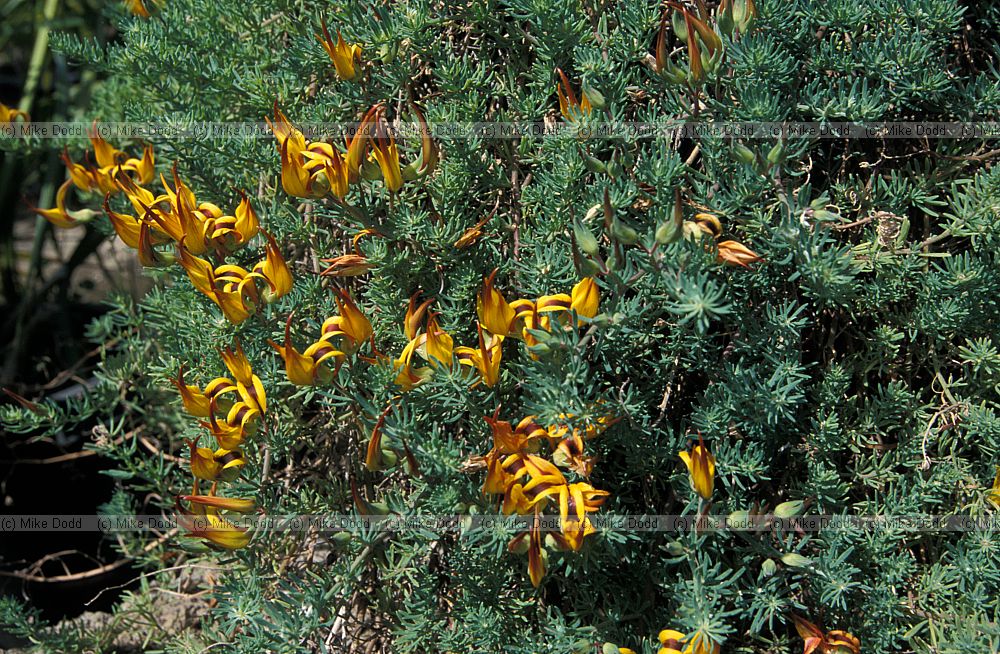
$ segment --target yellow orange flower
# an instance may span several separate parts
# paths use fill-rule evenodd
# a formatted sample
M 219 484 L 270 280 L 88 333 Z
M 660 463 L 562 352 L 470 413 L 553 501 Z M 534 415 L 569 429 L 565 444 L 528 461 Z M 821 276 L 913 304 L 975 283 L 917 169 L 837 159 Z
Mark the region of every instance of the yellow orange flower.
M 729 240 L 718 243 L 718 261 L 722 263 L 744 267 L 749 267 L 751 264 L 762 260 L 763 258 L 739 242 L 732 240 Z
M 337 289 L 336 294 L 339 315 L 326 319 L 321 328 L 321 340 L 328 341 L 335 339 L 339 340 L 339 348 L 345 352 L 353 352 L 372 335 L 373 331 L 370 321 L 360 310 L 350 295 L 345 291 Z
M 252 372 L 251 365 L 244 352 L 238 339 L 234 348 L 227 347 L 220 352 L 224 363 L 235 379 L 237 390 L 242 399 L 247 405 L 261 413 L 265 413 L 267 405 L 265 392 L 260 378 Z
M 422 351 L 423 355 L 434 368 L 440 365 L 451 368 L 453 360 L 453 338 L 438 325 L 437 314 L 431 314 L 428 318 Z
M 557 92 L 561 113 L 569 122 L 574 122 L 582 116 L 591 114 L 593 108 L 586 94 L 582 94 L 582 99 L 578 100 L 568 79 L 561 69 L 555 68 L 556 72 L 559 77 L 557 85 Z
M 58 189 L 56 195 L 56 207 L 49 209 L 39 209 L 31 206 L 32 211 L 44 218 L 56 227 L 66 229 L 71 228 L 89 221 L 100 213 L 89 209 L 68 210 L 66 204 L 68 191 L 72 184 L 72 180 L 67 180 Z
M 186 384 L 184 376 L 185 365 L 181 365 L 177 378 L 169 380 L 178 388 L 185 410 L 191 415 L 197 417 L 210 417 L 212 401 L 218 399 L 225 394 L 237 390 L 236 384 L 230 379 L 223 377 L 216 378 L 209 382 L 203 390 L 197 386 Z
M 417 299 L 420 294 L 419 290 L 410 297 L 407 311 L 404 320 L 404 333 L 409 341 L 417 338 L 420 324 L 423 322 L 427 309 L 433 302 L 433 298 L 425 300 L 421 305 L 417 305 Z
M 484 284 L 477 297 L 477 312 L 480 324 L 492 334 L 502 336 L 509 336 L 516 316 L 515 311 L 500 292 L 494 288 L 494 281 L 498 270 L 494 269 L 490 275 L 484 280 Z
M 678 631 L 670 629 L 663 629 L 657 637 L 661 644 L 658 654 L 719 654 L 721 647 L 705 635 L 697 632 L 688 636 Z
M 239 468 L 246 464 L 241 451 L 232 451 L 220 448 L 213 451 L 211 448 L 197 447 L 196 440 L 189 440 L 190 454 L 190 466 L 192 473 L 196 478 L 208 481 L 215 481 L 219 480 L 232 481 L 239 473 Z
M 579 316 L 587 318 L 592 318 L 596 316 L 599 309 L 600 294 L 595 280 L 591 277 L 586 277 L 574 286 L 571 293 L 571 303 L 570 308 L 575 311 Z
M 212 398 L 210 408 L 209 421 L 199 423 L 204 427 L 208 429 L 220 447 L 229 450 L 239 449 L 248 437 L 255 433 L 260 411 L 244 402 L 238 402 L 232 405 L 226 416 L 220 419 L 217 415 L 217 399 Z
M 25 112 L 8 106 L 0 102 L 0 124 L 10 124 L 18 120 L 25 123 L 30 121 L 29 115 Z
M 251 499 L 230 498 L 198 494 L 196 482 L 193 494 L 178 498 L 189 503 L 191 508 L 187 509 L 178 504 L 177 523 L 189 532 L 189 536 L 206 540 L 210 543 L 227 550 L 241 549 L 249 543 L 250 535 L 247 529 L 235 526 L 219 512 L 228 511 L 238 513 L 246 513 L 254 509 L 256 503 Z
M 792 613 L 792 619 L 797 631 L 804 642 L 803 654 L 812 654 L 816 652 L 823 654 L 860 654 L 860 640 L 853 635 L 845 631 L 835 630 L 824 633 L 818 626 Z
M 338 28 L 337 35 L 337 42 L 334 43 L 324 19 L 321 24 L 323 32 L 322 36 L 317 34 L 316 37 L 333 62 L 337 74 L 342 80 L 349 81 L 354 80 L 357 76 L 357 67 L 361 61 L 361 46 L 354 44 L 346 44 Z
M 572 551 L 579 551 L 586 536 L 595 532 L 593 525 L 586 514 L 598 511 L 610 494 L 606 491 L 596 489 L 588 483 L 581 482 L 560 486 L 555 494 L 558 500 L 561 522 L 561 537 L 556 539 L 561 546 Z
M 482 325 L 477 325 L 479 343 L 478 348 L 473 348 L 462 346 L 455 349 L 455 355 L 461 365 L 469 366 L 479 374 L 480 380 L 488 386 L 493 387 L 498 383 L 501 358 L 503 337 L 491 335 L 488 344 L 484 336 Z
M 693 446 L 690 452 L 684 451 L 680 452 L 679 456 L 688 468 L 691 487 L 699 496 L 706 500 L 711 499 L 714 487 L 715 467 L 715 457 L 707 448 L 699 434 L 699 443 Z
M 275 102 L 274 108 L 275 120 L 266 119 L 278 142 L 278 150 L 281 156 L 281 178 L 282 186 L 286 193 L 295 197 L 310 198 L 321 198 L 329 192 L 340 198 L 346 195 L 349 182 L 357 179 L 350 179 L 349 170 L 345 157 L 330 144 L 322 142 L 307 142 L 301 132 L 291 124 Z
M 413 368 L 413 359 L 418 346 L 423 342 L 423 334 L 409 341 L 398 358 L 392 362 L 394 369 L 398 371 L 394 381 L 404 391 L 410 390 L 428 378 L 433 371 L 428 367 L 418 368 Z
M 397 193 L 402 186 L 403 182 L 398 149 L 394 137 L 386 132 L 383 112 L 381 108 L 376 115 L 376 130 L 372 142 L 372 156 L 377 163 L 383 180 L 390 193 Z
M 291 273 L 272 235 L 265 231 L 261 230 L 267 240 L 265 260 L 255 265 L 253 271 L 262 275 L 269 287 L 262 292 L 262 296 L 266 303 L 270 303 L 287 294 L 291 289 L 293 283 Z
M 282 357 L 285 363 L 287 379 L 295 385 L 303 386 L 329 382 L 333 376 L 334 372 L 324 364 L 331 360 L 339 364 L 345 354 L 336 349 L 326 340 L 317 341 L 308 347 L 304 352 L 300 353 L 293 346 L 291 340 L 291 325 L 292 315 L 289 315 L 286 325 L 284 346 L 282 346 L 269 339 L 269 343 Z
M 432 138 L 431 131 L 423 114 L 415 102 L 410 101 L 409 105 L 411 110 L 415 115 L 420 126 L 421 134 L 421 153 L 417 160 L 413 161 L 402 170 L 403 179 L 409 181 L 427 176 L 435 169 L 439 158 L 439 150 L 437 144 Z
M 992 487 L 988 492 L 987 499 L 995 505 L 995 506 L 1000 507 L 1000 466 L 998 466 Z

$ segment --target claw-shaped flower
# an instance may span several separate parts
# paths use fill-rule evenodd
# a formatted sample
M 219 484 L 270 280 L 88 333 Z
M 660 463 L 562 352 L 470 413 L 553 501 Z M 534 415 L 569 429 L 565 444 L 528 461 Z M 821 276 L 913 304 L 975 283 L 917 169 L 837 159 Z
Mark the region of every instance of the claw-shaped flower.
M 699 434 L 699 443 L 693 446 L 690 452 L 684 451 L 680 452 L 679 456 L 688 468 L 691 487 L 703 500 L 710 500 L 714 489 L 715 467 L 715 458 L 705 445 L 701 436 Z
M 502 344 L 505 337 L 490 335 L 488 344 L 483 332 L 482 325 L 477 325 L 479 348 L 473 348 L 462 346 L 455 349 L 455 355 L 461 365 L 469 366 L 477 372 L 481 381 L 491 388 L 499 382 L 500 365 L 502 354 Z
M 211 448 L 197 447 L 197 440 L 189 440 L 190 456 L 190 466 L 192 473 L 196 478 L 208 481 L 232 481 L 239 473 L 239 469 L 246 463 L 240 450 L 232 451 L 220 448 L 213 451 Z
M 237 387 L 233 381 L 224 377 L 215 378 L 208 383 L 203 390 L 197 386 L 186 384 L 184 376 L 185 366 L 181 365 L 177 378 L 169 380 L 178 388 L 185 410 L 191 415 L 197 417 L 209 417 L 211 413 L 212 402 L 217 401 L 225 394 L 233 391 L 237 391 Z
M 337 31 L 337 42 L 334 43 L 326 24 L 325 20 L 321 22 L 323 35 L 315 35 L 318 40 L 333 62 L 338 77 L 345 81 L 354 80 L 357 76 L 357 67 L 361 62 L 361 47 L 356 44 L 347 44 L 344 40 L 339 29 Z
M 763 260 L 763 258 L 739 242 L 732 240 L 728 240 L 718 243 L 718 261 L 722 263 L 749 268 L 751 264 Z
M 477 312 L 480 324 L 493 335 L 506 336 L 510 335 L 517 313 L 505 299 L 502 293 L 494 288 L 494 281 L 498 270 L 494 269 L 488 277 L 484 279 L 484 284 L 477 297 Z
M 196 482 L 194 494 L 178 498 L 190 503 L 191 509 L 184 509 L 179 503 L 177 521 L 180 526 L 190 532 L 189 536 L 206 540 L 215 545 L 227 550 L 235 550 L 246 546 L 250 540 L 250 533 L 244 528 L 234 525 L 222 515 L 219 511 L 230 511 L 238 513 L 245 513 L 253 510 L 255 503 L 252 499 L 224 498 L 213 495 L 198 495 Z
M 0 102 L 0 124 L 11 124 L 18 120 L 21 122 L 26 123 L 30 121 L 29 115 L 25 112 L 8 106 Z
M 792 613 L 792 619 L 797 631 L 804 641 L 804 647 L 803 654 L 813 654 L 813 652 L 820 652 L 820 654 L 860 654 L 860 640 L 851 633 L 839 630 L 835 630 L 824 633 L 818 626 Z
M 290 314 L 286 322 L 284 346 L 282 346 L 269 339 L 268 343 L 280 354 L 285 363 L 286 373 L 288 380 L 295 385 L 303 386 L 329 383 L 336 372 L 325 365 L 329 361 L 333 361 L 339 366 L 346 353 L 334 348 L 329 341 L 321 339 L 311 345 L 302 353 L 298 352 L 291 343 L 291 321 L 294 314 Z
M 253 374 L 250 363 L 245 354 L 239 341 L 237 340 L 234 348 L 227 347 L 220 352 L 224 363 L 236 381 L 236 388 L 244 403 L 263 414 L 267 411 L 266 394 L 261 381 L 257 375 Z
M 574 122 L 582 116 L 591 114 L 593 109 L 591 103 L 586 94 L 582 94 L 582 99 L 578 100 L 567 77 L 560 68 L 555 68 L 556 72 L 559 77 L 557 85 L 557 92 L 561 113 L 569 122 Z
M 339 315 L 326 319 L 321 328 L 321 340 L 328 341 L 335 339 L 339 340 L 339 349 L 345 352 L 354 352 L 366 341 L 372 336 L 373 329 L 369 320 L 360 310 L 350 295 L 345 291 L 338 289 L 336 299 Z

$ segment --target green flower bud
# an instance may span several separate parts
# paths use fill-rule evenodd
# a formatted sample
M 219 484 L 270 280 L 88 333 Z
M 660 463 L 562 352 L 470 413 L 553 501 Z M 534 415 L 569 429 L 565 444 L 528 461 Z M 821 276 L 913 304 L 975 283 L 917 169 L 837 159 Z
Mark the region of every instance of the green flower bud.
M 582 92 L 594 109 L 603 110 L 606 106 L 605 96 L 596 89 L 585 82 L 582 84 Z
M 675 34 L 679 40 L 686 43 L 688 39 L 688 35 L 687 26 L 683 16 L 680 11 L 671 11 L 671 25 Z
M 657 243 L 662 244 L 666 244 L 677 240 L 680 236 L 680 231 L 674 221 L 669 220 L 660 224 L 657 228 L 654 236 Z
M 728 516 L 727 520 L 729 524 L 729 528 L 733 530 L 743 531 L 748 529 L 750 525 L 750 515 L 748 510 L 739 510 L 733 512 Z
M 597 240 L 590 231 L 585 228 L 580 222 L 574 221 L 573 229 L 576 242 L 582 251 L 590 255 L 594 255 L 598 253 L 599 249 L 599 244 Z
M 735 27 L 733 12 L 732 2 L 727 2 L 722 11 L 718 14 L 717 21 L 717 26 L 722 33 L 727 36 L 731 36 Z
M 747 147 L 741 144 L 736 144 L 733 149 L 734 158 L 739 162 L 746 164 L 752 164 L 755 160 L 755 155 L 753 151 Z
M 347 546 L 354 536 L 351 533 L 346 531 L 338 531 L 331 536 L 330 539 L 335 547 L 339 547 L 342 548 Z
M 779 504 L 774 511 L 775 518 L 788 519 L 796 517 L 802 514 L 805 508 L 805 502 L 798 500 L 800 501 L 790 501 Z
M 617 645 L 606 641 L 602 647 L 602 654 L 620 654 L 620 650 Z
M 383 465 L 387 468 L 394 466 L 398 461 L 398 456 L 393 450 L 381 449 L 381 458 Z
M 678 541 L 674 540 L 667 544 L 667 552 L 673 556 L 680 556 L 685 553 L 685 549 L 682 543 Z
M 638 233 L 634 229 L 615 218 L 612 223 L 612 235 L 617 241 L 625 245 L 632 245 L 638 241 Z
M 761 571 L 764 577 L 771 577 L 776 572 L 777 566 L 776 562 L 772 559 L 769 558 L 764 561 L 761 568 Z
M 592 156 L 586 155 L 583 159 L 586 169 L 591 172 L 596 173 L 607 173 L 607 166 L 600 160 Z
M 785 153 L 784 144 L 779 142 L 768 152 L 766 159 L 771 165 L 777 164 L 784 160 Z
M 812 565 L 812 560 L 795 552 L 791 552 L 783 555 L 781 559 L 784 564 L 790 567 L 800 568 Z

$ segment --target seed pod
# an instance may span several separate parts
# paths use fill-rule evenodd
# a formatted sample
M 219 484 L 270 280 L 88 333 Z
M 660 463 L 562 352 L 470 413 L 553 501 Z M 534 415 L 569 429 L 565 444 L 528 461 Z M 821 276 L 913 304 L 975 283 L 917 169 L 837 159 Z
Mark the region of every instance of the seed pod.
M 620 650 L 617 645 L 606 641 L 602 647 L 602 654 L 620 654 Z
M 667 548 L 668 553 L 674 556 L 680 556 L 684 554 L 685 550 L 683 544 L 675 540 L 668 543 Z

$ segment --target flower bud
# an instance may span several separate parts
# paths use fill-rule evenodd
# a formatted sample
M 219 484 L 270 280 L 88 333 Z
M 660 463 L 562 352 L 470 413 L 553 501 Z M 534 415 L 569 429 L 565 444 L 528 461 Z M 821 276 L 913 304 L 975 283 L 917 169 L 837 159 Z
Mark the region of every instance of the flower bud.
M 632 228 L 616 218 L 612 221 L 612 235 L 617 241 L 625 245 L 630 245 L 635 244 L 638 240 L 638 233 Z
M 785 152 L 783 143 L 779 142 L 770 150 L 766 158 L 768 162 L 773 165 L 780 163 L 784 160 Z
M 582 251 L 590 255 L 594 255 L 598 253 L 599 249 L 599 244 L 597 240 L 590 231 L 586 229 L 583 225 L 576 221 L 574 221 L 573 229 L 575 238 L 578 245 Z
M 781 503 L 775 508 L 774 513 L 775 517 L 783 519 L 788 519 L 800 516 L 805 511 L 805 503 L 800 500 L 796 501 L 790 501 Z
M 747 147 L 741 144 L 736 144 L 733 149 L 733 153 L 734 157 L 737 161 L 748 165 L 754 163 L 755 155 L 753 151 Z
M 584 164 L 587 170 L 594 173 L 608 173 L 608 168 L 604 163 L 595 157 L 586 154 L 583 158 Z
M 763 563 L 761 567 L 761 572 L 764 577 L 771 577 L 776 572 L 777 566 L 773 559 L 767 558 Z
M 589 84 L 585 82 L 582 85 L 582 92 L 594 109 L 603 110 L 606 106 L 606 102 L 603 94 Z
M 812 565 L 812 560 L 795 552 L 790 552 L 783 555 L 781 559 L 784 564 L 790 567 L 800 568 Z
M 606 641 L 602 647 L 602 654 L 620 654 L 620 651 L 617 645 Z

